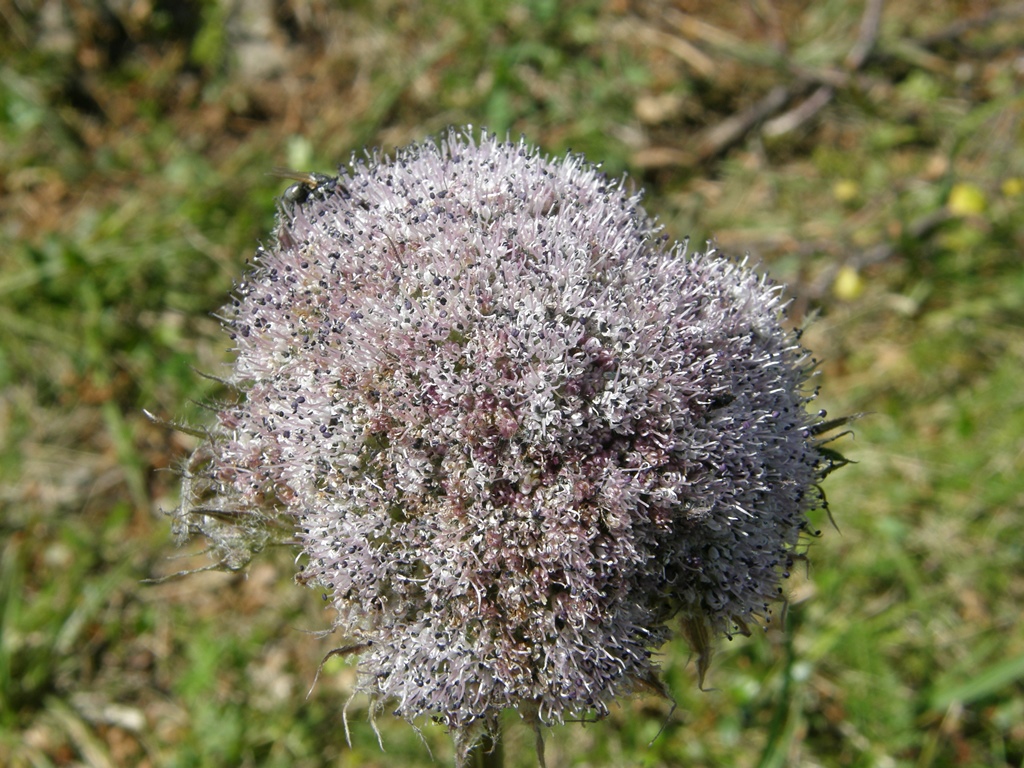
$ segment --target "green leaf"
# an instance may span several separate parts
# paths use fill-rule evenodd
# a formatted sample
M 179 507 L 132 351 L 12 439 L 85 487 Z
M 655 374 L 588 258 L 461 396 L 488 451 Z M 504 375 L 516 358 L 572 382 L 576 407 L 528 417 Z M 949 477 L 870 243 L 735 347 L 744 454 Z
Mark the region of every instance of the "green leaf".
M 954 703 L 970 704 L 993 694 L 1013 684 L 1024 676 L 1024 654 L 995 663 L 965 681 L 945 681 L 936 687 L 930 698 L 929 708 L 934 711 L 944 711 Z

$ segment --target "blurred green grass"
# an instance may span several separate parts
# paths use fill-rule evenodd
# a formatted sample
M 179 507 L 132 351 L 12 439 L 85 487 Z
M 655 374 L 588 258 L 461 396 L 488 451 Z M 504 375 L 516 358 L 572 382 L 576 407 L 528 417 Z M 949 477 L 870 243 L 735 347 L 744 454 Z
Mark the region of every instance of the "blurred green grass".
M 1020 4 L 892 2 L 884 7 L 872 55 L 854 72 L 843 70 L 865 8 L 841 2 L 743 4 L 592 2 L 286 2 L 261 17 L 259 5 L 195 0 L 190 4 L 20 3 L 0 0 L 0 213 L 0 632 L 0 765 L 317 766 L 429 765 L 450 762 L 451 748 L 442 729 L 379 719 L 383 753 L 359 698 L 348 709 L 353 746 L 346 745 L 342 718 L 353 670 L 334 660 L 306 699 L 317 665 L 332 644 L 320 598 L 291 583 L 291 553 L 271 552 L 244 575 L 206 573 L 149 587 L 141 580 L 206 563 L 196 544 L 177 551 L 159 510 L 175 506 L 175 467 L 191 439 L 146 420 L 141 409 L 199 424 L 217 385 L 194 371 L 219 373 L 230 354 L 214 314 L 272 221 L 279 165 L 326 172 L 366 145 L 390 148 L 466 122 L 526 136 L 551 152 L 582 151 L 614 175 L 629 171 L 671 235 L 751 254 L 792 290 L 794 321 L 819 312 L 804 338 L 821 360 L 822 405 L 833 415 L 870 411 L 840 448 L 858 462 L 827 480 L 838 534 L 821 514 L 808 572 L 793 573 L 786 629 L 722 643 L 703 693 L 681 640 L 661 650 L 677 712 L 658 699 L 627 701 L 603 723 L 557 727 L 547 737 L 549 766 L 1024 766 L 1024 544 L 1019 532 L 1024 501 L 1024 44 Z M 823 109 L 782 134 L 757 121 L 736 141 L 704 153 L 697 141 L 780 86 L 797 106 L 822 82 L 835 88 Z M 509 718 L 508 764 L 532 766 L 532 734 Z

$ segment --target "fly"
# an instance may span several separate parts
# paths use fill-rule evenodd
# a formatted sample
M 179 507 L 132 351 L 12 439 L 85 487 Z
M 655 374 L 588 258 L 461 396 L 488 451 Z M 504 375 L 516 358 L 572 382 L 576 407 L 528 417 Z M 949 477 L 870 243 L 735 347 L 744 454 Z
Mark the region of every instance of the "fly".
M 315 172 L 302 172 L 283 169 L 273 169 L 272 175 L 282 178 L 290 179 L 296 181 L 282 193 L 279 202 L 282 207 L 301 206 L 311 199 L 323 199 L 332 193 L 340 186 L 338 178 Z

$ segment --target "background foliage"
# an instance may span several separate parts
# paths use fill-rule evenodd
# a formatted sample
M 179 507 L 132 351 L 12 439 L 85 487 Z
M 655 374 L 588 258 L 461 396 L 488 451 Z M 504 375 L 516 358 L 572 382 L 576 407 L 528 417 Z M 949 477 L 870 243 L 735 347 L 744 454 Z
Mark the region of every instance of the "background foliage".
M 603 724 L 555 728 L 547 740 L 550 766 L 1024 766 L 1024 539 L 1020 534 L 1024 489 L 1024 4 L 986 0 L 663 2 L 588 0 L 329 2 L 325 0 L 0 0 L 0 549 L 0 763 L 5 765 L 300 766 L 432 765 L 451 761 L 442 729 L 381 719 L 382 753 L 359 699 L 349 706 L 350 747 L 341 720 L 353 672 L 331 660 L 311 696 L 304 698 L 322 656 L 333 647 L 320 597 L 292 584 L 291 552 L 271 552 L 244 574 L 204 573 L 147 586 L 140 581 L 206 563 L 196 546 L 174 550 L 161 511 L 176 504 L 175 467 L 192 439 L 147 420 L 141 411 L 199 423 L 218 386 L 194 371 L 221 372 L 230 354 L 214 314 L 273 220 L 274 198 L 287 183 L 267 173 L 276 166 L 329 172 L 362 146 L 391 148 L 467 121 L 527 138 L 555 154 L 570 147 L 641 184 L 670 234 L 754 257 L 792 290 L 794 322 L 819 312 L 804 339 L 822 360 L 822 403 L 833 415 L 870 410 L 841 448 L 859 463 L 829 478 L 828 491 L 840 533 L 821 518 L 809 570 L 792 573 L 786 629 L 722 644 L 703 693 L 681 641 L 665 647 L 662 660 L 679 710 L 654 697 L 625 702 Z M 508 764 L 533 765 L 531 734 L 508 723 Z

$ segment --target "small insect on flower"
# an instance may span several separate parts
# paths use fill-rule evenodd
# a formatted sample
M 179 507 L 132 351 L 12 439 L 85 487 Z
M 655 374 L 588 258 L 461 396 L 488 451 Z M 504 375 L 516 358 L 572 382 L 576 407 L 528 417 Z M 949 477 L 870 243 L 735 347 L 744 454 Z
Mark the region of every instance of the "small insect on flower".
M 337 176 L 330 176 L 316 172 L 302 172 L 279 168 L 274 170 L 271 174 L 279 178 L 290 179 L 296 182 L 288 187 L 282 194 L 278 203 L 282 206 L 299 206 L 311 200 L 324 199 L 336 190 L 339 180 Z

